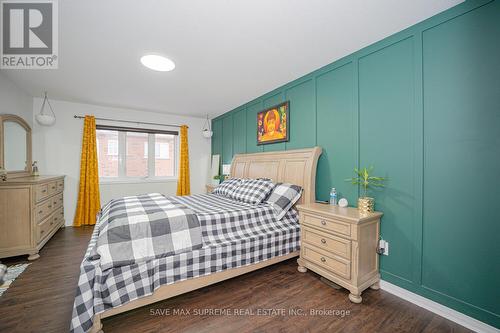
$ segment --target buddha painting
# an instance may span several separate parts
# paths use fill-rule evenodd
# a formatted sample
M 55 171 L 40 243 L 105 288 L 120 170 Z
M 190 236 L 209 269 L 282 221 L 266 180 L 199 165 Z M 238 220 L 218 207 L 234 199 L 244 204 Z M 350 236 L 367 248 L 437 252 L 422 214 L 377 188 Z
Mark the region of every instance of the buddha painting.
M 257 118 L 257 144 L 275 143 L 278 142 L 288 141 L 288 114 L 289 102 L 283 103 L 258 113 Z

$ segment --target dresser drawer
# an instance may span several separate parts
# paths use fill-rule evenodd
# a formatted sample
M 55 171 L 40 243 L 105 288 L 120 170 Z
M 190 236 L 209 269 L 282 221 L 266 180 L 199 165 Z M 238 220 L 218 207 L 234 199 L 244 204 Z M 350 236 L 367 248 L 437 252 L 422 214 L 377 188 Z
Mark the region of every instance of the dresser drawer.
M 51 182 L 47 184 L 48 186 L 48 190 L 49 196 L 54 194 L 60 191 L 58 191 L 57 183 L 58 182 L 54 181 L 52 182 Z
M 63 207 L 59 207 L 54 213 L 52 217 L 53 221 L 55 226 L 59 226 L 62 222 L 64 219 Z
M 35 187 L 35 194 L 36 202 L 38 202 L 48 197 L 49 196 L 48 185 L 49 184 L 40 184 Z
M 348 260 L 327 253 L 323 250 L 317 247 L 307 244 L 303 244 L 302 252 L 304 259 L 310 261 L 310 262 L 326 269 L 341 277 L 346 279 L 350 279 L 351 275 L 351 262 Z
M 63 204 L 63 193 L 59 193 L 61 194 L 55 195 L 55 196 L 51 198 L 53 205 L 54 208 L 61 207 Z
M 56 182 L 58 192 L 62 192 L 64 189 L 64 180 L 62 179 L 60 180 L 58 180 L 57 183 Z
M 305 213 L 303 222 L 307 225 L 318 227 L 328 232 L 334 232 L 341 235 L 346 236 L 351 236 L 351 224 L 343 222 L 318 216 L 312 215 Z
M 37 244 L 41 241 L 50 234 L 50 233 L 55 227 L 55 223 L 52 215 L 47 218 L 41 222 L 37 224 Z
M 46 218 L 48 216 L 53 212 L 54 208 L 53 202 L 52 199 L 49 199 L 37 205 L 36 204 L 35 211 L 36 221 L 39 222 Z
M 332 253 L 343 257 L 347 259 L 351 259 L 351 241 L 338 237 L 313 229 L 303 226 L 302 242 L 303 241 Z

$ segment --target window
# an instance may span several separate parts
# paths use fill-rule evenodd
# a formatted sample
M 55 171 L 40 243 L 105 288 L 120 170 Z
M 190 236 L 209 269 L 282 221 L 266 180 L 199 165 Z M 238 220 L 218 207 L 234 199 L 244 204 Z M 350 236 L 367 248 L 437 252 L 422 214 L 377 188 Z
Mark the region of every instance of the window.
M 155 142 L 155 158 L 158 159 L 169 159 L 170 153 L 170 146 L 168 142 Z M 148 150 L 148 142 L 144 142 L 144 158 L 147 158 Z
M 113 139 L 109 139 L 107 142 L 107 147 L 108 147 L 107 151 L 107 155 L 110 156 L 117 156 L 118 154 L 118 141 Z
M 168 142 L 155 142 L 155 158 L 158 159 L 169 159 L 169 148 L 170 146 Z
M 130 128 L 98 125 L 96 130 L 99 173 L 99 178 L 107 180 L 128 180 L 150 178 L 163 178 L 176 177 L 177 153 L 177 132 Z
M 96 134 L 97 142 L 98 161 L 99 169 L 99 177 L 118 177 L 119 173 L 118 152 L 118 131 L 97 130 Z M 114 154 L 113 149 L 116 149 L 116 153 Z
M 148 177 L 149 173 L 148 170 L 148 150 L 144 151 L 144 144 L 148 142 L 149 138 L 149 133 L 126 132 L 126 160 L 125 158 L 126 167 L 125 168 L 127 177 Z
M 155 146 L 155 175 L 162 177 L 166 177 L 170 174 L 174 174 L 176 162 L 174 160 L 171 156 L 174 156 L 175 138 L 174 136 L 166 134 L 154 134 Z

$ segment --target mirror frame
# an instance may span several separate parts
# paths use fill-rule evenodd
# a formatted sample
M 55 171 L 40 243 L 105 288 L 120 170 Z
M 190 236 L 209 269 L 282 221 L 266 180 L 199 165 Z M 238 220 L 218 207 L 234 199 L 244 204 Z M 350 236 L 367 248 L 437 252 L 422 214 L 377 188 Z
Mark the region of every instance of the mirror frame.
M 16 122 L 26 130 L 26 166 L 24 170 L 6 170 L 8 178 L 13 178 L 29 176 L 31 175 L 32 155 L 32 132 L 31 128 L 27 122 L 19 116 L 11 114 L 0 114 L 0 166 L 5 168 L 4 163 L 4 146 L 5 142 L 4 133 L 4 122 L 9 121 Z

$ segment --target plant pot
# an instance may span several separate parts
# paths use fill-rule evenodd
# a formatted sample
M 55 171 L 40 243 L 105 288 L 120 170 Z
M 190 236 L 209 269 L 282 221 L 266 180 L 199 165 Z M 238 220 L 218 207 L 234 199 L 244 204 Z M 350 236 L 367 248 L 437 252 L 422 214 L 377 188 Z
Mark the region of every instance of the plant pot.
M 369 213 L 374 211 L 374 198 L 368 197 L 362 197 L 358 198 L 358 210 L 362 213 Z

